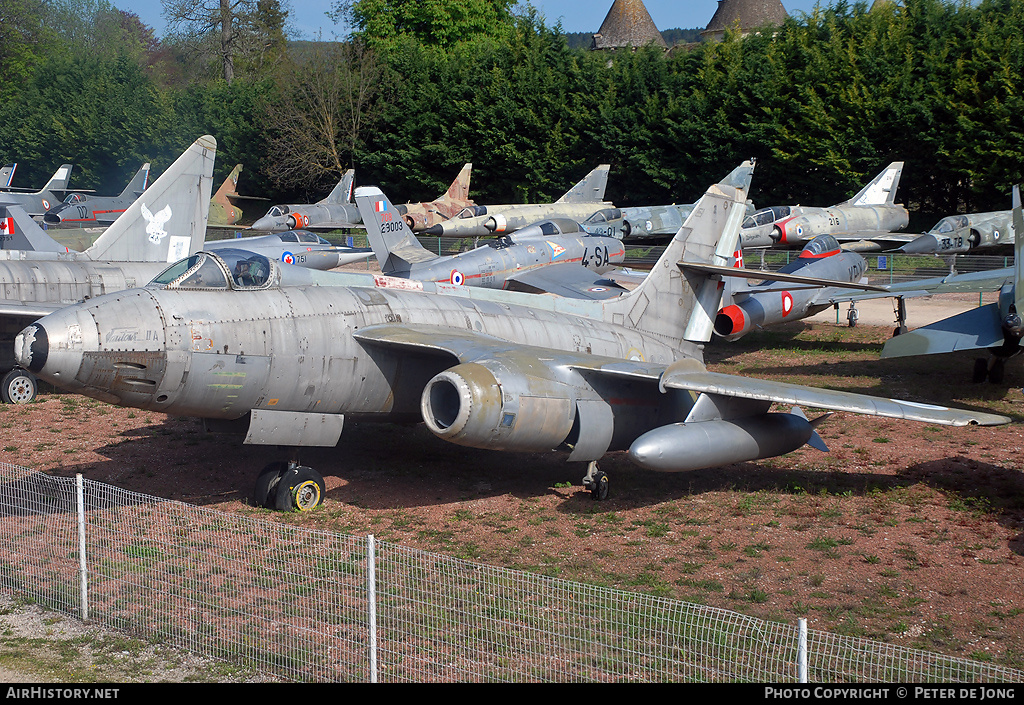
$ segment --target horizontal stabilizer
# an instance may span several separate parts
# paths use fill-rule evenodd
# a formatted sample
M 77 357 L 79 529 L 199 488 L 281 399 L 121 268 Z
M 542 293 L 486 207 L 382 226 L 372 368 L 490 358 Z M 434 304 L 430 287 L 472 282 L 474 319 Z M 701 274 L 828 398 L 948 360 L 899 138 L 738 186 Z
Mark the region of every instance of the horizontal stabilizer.
M 998 304 L 994 303 L 958 314 L 889 339 L 883 346 L 881 357 L 885 358 L 954 352 L 960 350 L 982 349 L 1001 346 L 1004 342 L 1004 336 L 1001 324 Z
M 716 265 L 680 262 L 678 266 L 683 270 L 692 270 L 714 275 L 759 280 L 781 281 L 807 285 L 814 287 L 840 287 L 864 290 L 864 291 L 887 292 L 886 288 L 881 286 L 795 275 Z

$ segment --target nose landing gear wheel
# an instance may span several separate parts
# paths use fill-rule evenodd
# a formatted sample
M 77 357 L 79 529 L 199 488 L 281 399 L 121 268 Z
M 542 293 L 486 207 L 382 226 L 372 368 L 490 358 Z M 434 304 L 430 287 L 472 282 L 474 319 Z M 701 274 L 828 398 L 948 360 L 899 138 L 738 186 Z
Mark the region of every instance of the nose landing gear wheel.
M 0 388 L 0 398 L 6 404 L 26 404 L 34 400 L 37 394 L 37 383 L 35 377 L 29 372 L 20 368 L 14 368 L 4 375 Z
M 588 466 L 587 473 L 582 482 L 584 488 L 590 491 L 594 499 L 598 501 L 603 501 L 608 498 L 609 488 L 609 480 L 607 474 L 597 468 L 597 461 L 591 461 Z

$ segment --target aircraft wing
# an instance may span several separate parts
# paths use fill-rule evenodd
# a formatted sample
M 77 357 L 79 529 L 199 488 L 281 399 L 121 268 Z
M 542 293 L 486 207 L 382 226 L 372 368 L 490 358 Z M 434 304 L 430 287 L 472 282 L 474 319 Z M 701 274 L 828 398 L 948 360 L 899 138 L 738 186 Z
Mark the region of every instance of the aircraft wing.
M 37 319 L 61 309 L 68 305 L 68 303 L 50 303 L 30 302 L 26 303 L 18 300 L 14 300 L 0 299 L 0 317 L 18 317 L 33 320 Z
M 531 293 L 549 293 L 569 298 L 602 299 L 613 298 L 625 293 L 626 289 L 613 280 L 596 274 L 576 263 L 548 265 L 519 273 L 509 278 L 504 287 L 509 290 Z
M 839 241 L 843 250 L 857 252 L 880 252 L 895 249 L 916 239 L 920 235 L 902 233 L 869 231 L 848 231 L 830 233 Z
M 1013 266 L 1001 269 L 951 275 L 891 284 L 884 286 L 884 292 L 866 292 L 852 288 L 840 289 L 831 293 L 828 299 L 834 303 L 889 297 L 911 298 L 948 293 L 972 293 L 990 291 L 998 291 L 1004 284 L 1013 282 L 1014 273 Z
M 353 335 L 360 342 L 433 354 L 447 354 L 462 362 L 470 362 L 509 353 L 528 354 L 542 364 L 570 367 L 580 371 L 626 382 L 646 381 L 652 383 L 651 393 L 658 393 L 656 385 L 699 393 L 848 412 L 946 425 L 998 425 L 1010 422 L 1009 417 L 908 401 L 887 399 L 854 393 L 710 372 L 699 360 L 685 359 L 668 366 L 638 361 L 609 359 L 580 352 L 558 351 L 515 343 L 474 332 L 405 324 L 381 324 L 360 329 Z
M 901 357 L 997 347 L 1003 345 L 1005 339 L 1001 324 L 998 304 L 990 304 L 985 306 L 969 310 L 964 312 L 916 329 L 887 340 L 881 353 L 881 358 Z

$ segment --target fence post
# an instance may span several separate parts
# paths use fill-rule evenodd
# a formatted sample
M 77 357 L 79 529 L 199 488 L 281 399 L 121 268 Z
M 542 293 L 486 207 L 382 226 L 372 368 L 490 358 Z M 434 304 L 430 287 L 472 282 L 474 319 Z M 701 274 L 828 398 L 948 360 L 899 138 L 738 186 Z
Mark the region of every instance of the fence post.
M 81 609 L 83 622 L 87 622 L 89 618 L 88 611 L 88 592 L 86 558 L 85 529 L 84 500 L 84 483 L 82 473 L 77 473 L 76 478 L 76 495 L 78 530 Z
M 377 650 L 376 627 L 375 568 L 375 544 L 374 537 L 371 533 L 368 537 L 367 546 L 367 576 L 369 631 L 370 683 L 377 683 Z
M 805 618 L 798 619 L 798 678 L 800 683 L 808 683 L 808 664 L 807 641 L 807 622 Z

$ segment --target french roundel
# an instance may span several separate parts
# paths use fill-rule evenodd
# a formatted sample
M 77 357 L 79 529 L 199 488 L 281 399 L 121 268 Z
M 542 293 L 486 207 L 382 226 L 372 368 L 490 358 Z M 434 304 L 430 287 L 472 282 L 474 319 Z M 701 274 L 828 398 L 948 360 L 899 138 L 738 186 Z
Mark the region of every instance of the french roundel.
M 450 283 L 457 285 L 463 285 L 465 279 L 464 274 L 457 270 L 452 270 L 450 278 Z
M 783 317 L 787 316 L 792 311 L 793 307 L 793 300 L 791 295 L 787 290 L 782 293 L 782 309 Z
M 294 256 L 292 252 L 285 251 L 282 255 L 282 262 L 289 264 L 294 264 Z
M 48 210 L 50 209 L 50 205 L 46 199 L 42 199 L 42 204 L 44 208 L 44 209 Z

